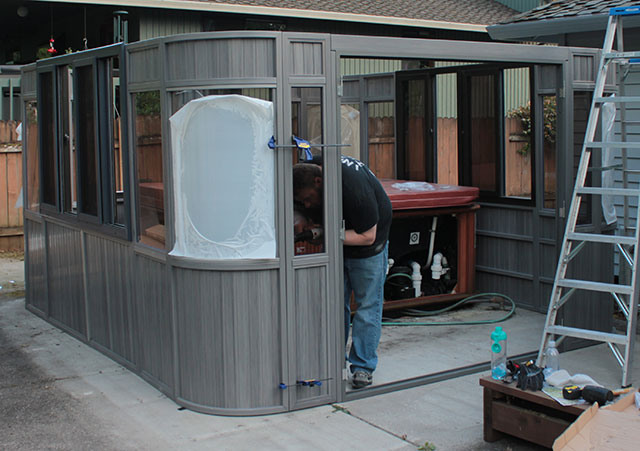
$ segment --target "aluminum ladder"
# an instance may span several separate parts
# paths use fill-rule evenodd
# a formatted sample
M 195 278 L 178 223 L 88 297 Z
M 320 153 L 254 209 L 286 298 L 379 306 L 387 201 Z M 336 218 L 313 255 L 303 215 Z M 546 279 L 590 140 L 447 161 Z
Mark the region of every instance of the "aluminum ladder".
M 638 121 L 632 123 L 626 120 L 626 105 L 630 103 L 640 108 L 640 97 L 624 96 L 624 77 L 631 64 L 640 63 L 640 52 L 623 52 L 622 18 L 627 15 L 640 15 L 640 6 L 612 8 L 609 13 L 608 23 L 586 131 L 557 267 L 544 329 L 537 359 L 538 367 L 544 364 L 544 352 L 550 339 L 558 335 L 558 343 L 566 337 L 573 337 L 607 343 L 622 368 L 622 387 L 630 385 L 635 336 L 639 293 L 637 275 L 640 235 L 637 218 L 629 220 L 629 203 L 634 198 L 640 202 L 640 188 L 630 189 L 629 173 L 637 172 L 627 168 L 627 149 L 640 155 L 640 142 L 626 142 L 628 124 L 640 125 Z M 627 320 L 626 334 L 605 332 L 564 326 L 555 324 L 559 310 L 578 290 L 609 293 Z M 587 243 L 607 243 L 617 247 L 620 255 L 620 267 L 626 266 L 625 270 L 628 280 L 616 284 L 566 278 L 567 271 L 572 261 Z M 612 235 L 589 233 L 577 233 L 576 228 L 582 197 L 587 195 L 606 196 L 620 196 L 624 201 L 624 223 L 620 234 Z M 621 164 L 590 169 L 603 171 L 622 170 L 622 188 L 584 186 L 589 169 L 592 149 L 619 148 Z M 598 124 L 601 119 L 602 104 L 613 101 L 617 108 L 617 117 L 620 122 L 619 141 L 594 141 Z M 616 69 L 619 91 L 616 97 L 603 97 L 608 70 L 611 65 Z M 616 51 L 611 49 L 616 38 Z

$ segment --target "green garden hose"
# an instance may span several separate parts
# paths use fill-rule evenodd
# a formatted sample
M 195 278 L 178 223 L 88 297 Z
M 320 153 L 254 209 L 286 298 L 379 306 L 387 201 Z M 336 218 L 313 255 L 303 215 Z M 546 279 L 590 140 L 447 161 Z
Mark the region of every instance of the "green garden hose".
M 412 310 L 407 311 L 407 316 L 432 316 L 447 312 L 461 305 L 471 301 L 478 302 L 495 302 L 491 299 L 479 299 L 491 296 L 498 296 L 508 301 L 511 305 L 509 312 L 504 316 L 500 318 L 491 320 L 471 321 L 436 322 L 403 322 L 383 321 L 382 326 L 442 326 L 465 325 L 471 325 L 492 324 L 504 321 L 511 317 L 515 311 L 516 307 L 515 302 L 509 297 L 503 294 L 497 293 L 480 293 L 465 298 L 448 307 L 438 310 L 427 312 Z

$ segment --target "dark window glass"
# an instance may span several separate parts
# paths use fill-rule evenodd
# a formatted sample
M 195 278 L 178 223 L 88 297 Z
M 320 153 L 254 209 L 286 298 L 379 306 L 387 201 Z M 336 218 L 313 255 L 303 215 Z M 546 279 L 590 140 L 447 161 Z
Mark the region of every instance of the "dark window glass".
M 30 101 L 25 104 L 26 116 L 26 127 L 23 127 L 25 136 L 26 152 L 27 179 L 26 183 L 27 199 L 26 205 L 27 209 L 34 211 L 38 210 L 40 203 L 39 199 L 40 177 L 39 171 L 40 165 L 40 160 L 38 154 L 38 126 L 37 105 L 37 101 Z
M 311 143 L 310 154 L 296 149 L 293 160 L 294 164 L 307 162 L 309 157 L 312 157 L 311 164 L 319 167 L 316 177 L 320 177 L 323 182 L 317 185 L 309 184 L 314 173 L 309 171 L 311 167 L 307 166 L 307 171 L 311 176 L 306 183 L 301 183 L 297 190 L 294 184 L 294 217 L 295 255 L 302 255 L 320 253 L 324 252 L 324 236 L 322 232 L 324 228 L 324 174 L 322 170 L 323 152 L 322 147 L 313 147 L 313 144 L 323 144 L 322 99 L 322 89 L 309 87 L 301 88 L 293 88 L 292 89 L 292 134 Z
M 80 192 L 80 212 L 94 216 L 98 215 L 98 188 L 95 128 L 94 87 L 93 66 L 83 66 L 77 68 L 77 109 L 82 125 L 77 132 L 78 140 Z
M 69 66 L 65 65 L 58 68 L 59 98 L 60 105 L 59 110 L 60 114 L 59 123 L 61 138 L 62 159 L 63 201 L 63 211 L 70 213 L 76 213 L 77 209 L 77 187 L 76 183 L 77 157 L 75 145 L 75 130 L 73 100 L 73 69 Z
M 161 249 L 165 249 L 165 216 L 162 147 L 160 91 L 139 92 L 133 95 L 135 133 L 134 138 L 136 165 L 136 182 L 139 198 L 138 202 L 139 242 Z
M 40 106 L 41 140 L 42 176 L 42 202 L 51 205 L 57 205 L 56 184 L 56 157 L 54 131 L 55 125 L 53 73 L 47 72 L 40 75 L 41 88 L 40 93 Z
M 125 174 L 124 165 L 122 140 L 121 105 L 121 97 L 119 63 L 119 58 L 115 57 L 108 60 L 107 66 L 109 74 L 107 80 L 109 84 L 110 99 L 109 110 L 109 116 L 112 123 L 112 135 L 110 138 L 110 178 L 111 196 L 110 194 L 112 215 L 111 222 L 120 225 L 125 225 L 125 189 L 124 180 Z
M 482 75 L 480 76 L 472 76 L 470 80 L 470 110 L 471 118 L 470 131 L 471 163 L 472 185 L 478 187 L 483 191 L 497 192 L 496 179 L 498 141 L 496 140 L 497 117 L 495 105 L 496 94 L 495 89 L 495 75 Z

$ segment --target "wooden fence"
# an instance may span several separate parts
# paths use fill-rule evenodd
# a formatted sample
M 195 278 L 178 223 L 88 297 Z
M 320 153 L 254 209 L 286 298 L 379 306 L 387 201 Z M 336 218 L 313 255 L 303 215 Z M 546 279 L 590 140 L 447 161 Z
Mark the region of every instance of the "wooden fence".
M 22 201 L 20 200 L 22 184 L 22 144 L 18 140 L 16 129 L 20 122 L 13 121 L 0 121 L 0 251 L 22 250 L 24 245 L 23 234 L 23 214 Z

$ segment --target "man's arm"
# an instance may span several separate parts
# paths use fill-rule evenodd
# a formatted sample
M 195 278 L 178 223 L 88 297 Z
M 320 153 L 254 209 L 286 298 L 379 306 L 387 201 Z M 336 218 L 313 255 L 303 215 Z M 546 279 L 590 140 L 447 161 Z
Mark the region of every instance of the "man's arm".
M 377 224 L 371 228 L 367 230 L 362 233 L 358 233 L 353 229 L 349 229 L 345 231 L 345 236 L 344 245 L 353 246 L 365 246 L 373 244 L 375 242 L 377 229 Z

